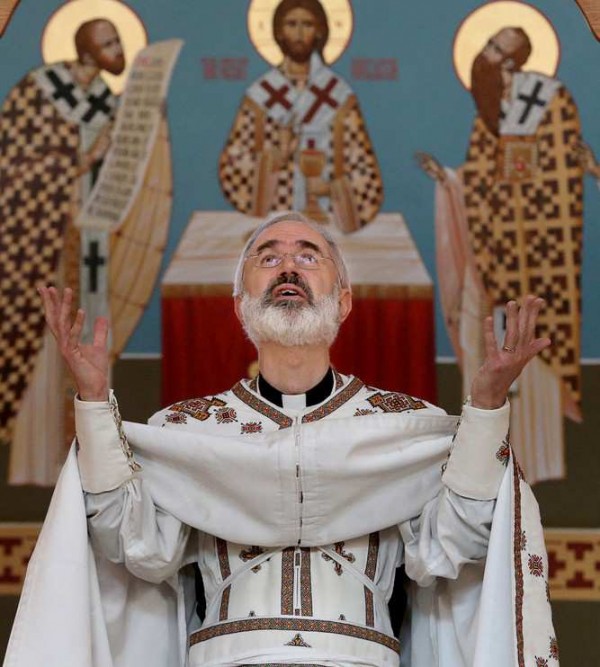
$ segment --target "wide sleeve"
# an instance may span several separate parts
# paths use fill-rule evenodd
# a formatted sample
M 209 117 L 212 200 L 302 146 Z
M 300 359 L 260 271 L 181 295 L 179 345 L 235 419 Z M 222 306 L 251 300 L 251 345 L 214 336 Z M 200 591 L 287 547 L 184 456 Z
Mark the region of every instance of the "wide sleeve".
M 332 205 L 337 225 L 346 233 L 353 232 L 370 222 L 377 215 L 383 200 L 383 184 L 379 165 L 356 97 L 351 95 L 335 117 L 333 129 L 334 159 L 333 177 L 331 183 Z
M 437 496 L 426 503 L 421 514 L 399 525 L 404 547 L 403 559 L 408 577 L 424 586 L 431 584 L 435 577 L 456 578 L 464 565 L 482 559 L 486 556 L 496 499 L 504 475 L 509 455 L 507 436 L 509 419 L 509 403 L 496 410 L 481 410 L 465 404 L 448 462 L 444 465 L 441 489 Z
M 156 505 L 146 485 L 134 474 L 141 469 L 134 459 L 123 431 L 115 397 L 112 393 L 108 402 L 86 402 L 75 399 L 75 409 L 80 477 L 84 491 L 89 534 L 94 547 L 112 562 L 123 563 L 131 573 L 142 579 L 156 583 L 166 580 L 193 558 L 194 548 L 190 537 L 195 531 Z
M 250 98 L 245 97 L 239 109 L 219 161 L 219 179 L 224 194 L 233 206 L 240 212 L 254 216 L 264 216 L 269 212 L 277 185 L 280 162 L 280 155 L 276 147 L 265 145 L 264 137 L 265 113 Z

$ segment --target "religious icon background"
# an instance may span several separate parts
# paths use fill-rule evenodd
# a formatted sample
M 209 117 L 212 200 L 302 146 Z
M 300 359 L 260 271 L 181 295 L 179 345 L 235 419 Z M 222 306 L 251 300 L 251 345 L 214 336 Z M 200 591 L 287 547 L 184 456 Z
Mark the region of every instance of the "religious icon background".
M 555 76 L 561 52 L 557 30 L 538 9 L 522 2 L 502 1 L 484 4 L 469 15 L 458 28 L 454 42 L 454 65 L 458 78 L 472 96 L 477 110 L 463 165 L 458 170 L 442 169 L 430 155 L 420 154 L 421 166 L 437 180 L 436 219 L 438 274 L 450 278 L 440 282 L 440 293 L 446 326 L 463 373 L 463 394 L 467 396 L 473 377 L 483 358 L 482 318 L 492 314 L 499 340 L 503 334 L 503 307 L 506 302 L 532 293 L 547 299 L 540 317 L 539 335 L 552 337 L 553 345 L 530 364 L 512 389 L 511 441 L 530 482 L 565 477 L 565 464 L 562 416 L 581 422 L 580 328 L 584 164 L 581 159 L 582 131 L 577 106 L 566 85 Z
M 126 5 L 116 0 L 69 0 L 50 17 L 41 36 L 44 65 L 29 72 L 7 95 L 0 113 L 0 161 L 2 226 L 0 236 L 2 333 L 0 439 L 11 446 L 9 481 L 14 484 L 53 485 L 73 436 L 72 409 L 73 387 L 51 336 L 45 327 L 36 290 L 38 283 L 73 287 L 78 304 L 87 312 L 85 335 L 89 338 L 95 316 L 111 318 L 113 359 L 120 354 L 141 316 L 156 279 L 167 235 L 171 203 L 171 175 L 168 131 L 161 105 L 165 93 L 142 79 L 145 63 L 136 55 L 148 41 L 141 19 Z M 102 221 L 88 206 L 78 218 L 78 213 L 95 191 L 95 184 L 114 172 L 118 161 L 124 162 L 118 177 L 119 189 L 124 189 L 128 173 L 135 177 L 122 202 L 114 182 L 110 195 L 104 193 L 104 212 L 109 201 L 124 213 Z M 131 66 L 135 67 L 139 113 L 129 104 L 130 129 L 125 133 L 116 93 L 121 92 Z M 158 108 L 157 128 L 148 127 L 148 142 L 134 135 L 151 115 L 151 107 Z M 135 149 L 148 155 L 137 174 L 129 159 Z M 134 96 L 130 83 L 127 96 Z M 161 60 L 153 48 L 154 59 Z
M 114 367 L 113 382 L 124 418 L 142 422 L 161 406 L 162 336 L 161 307 L 167 299 L 181 308 L 199 298 L 202 290 L 222 289 L 219 299 L 211 296 L 222 339 L 237 325 L 222 317 L 231 307 L 226 255 L 237 253 L 229 225 L 246 231 L 252 224 L 248 214 L 239 213 L 224 195 L 219 179 L 219 160 L 246 90 L 272 67 L 256 49 L 247 24 L 248 0 L 179 0 L 176 8 L 162 0 L 128 0 L 127 5 L 142 18 L 149 43 L 179 38 L 185 41 L 172 77 L 168 101 L 170 167 L 173 194 L 169 230 L 157 233 L 165 271 L 146 304 Z M 399 308 L 417 301 L 397 299 L 397 293 L 429 291 L 422 307 L 431 313 L 433 298 L 432 276 L 438 285 L 452 281 L 455 274 L 436 270 L 432 201 L 435 184 L 414 165 L 415 151 L 432 152 L 442 165 L 462 165 L 476 112 L 472 96 L 457 82 L 452 51 L 458 26 L 483 3 L 479 0 L 400 2 L 396 0 L 352 0 L 352 26 L 335 61 L 324 55 L 334 74 L 345 80 L 356 97 L 380 171 L 384 197 L 375 218 L 355 233 L 344 234 L 332 219 L 326 223 L 356 257 L 369 255 L 369 261 L 359 265 L 357 296 L 373 293 L 367 274 L 390 276 L 387 288 Z M 595 181 L 586 175 L 583 188 L 584 234 L 581 286 L 582 423 L 564 420 L 566 478 L 536 483 L 550 559 L 539 584 L 548 580 L 563 665 L 594 665 L 600 591 L 600 504 L 598 493 L 600 409 L 600 290 L 600 197 Z M 433 381 L 437 380 L 438 404 L 453 414 L 461 409 L 461 377 L 440 302 L 436 295 L 436 318 L 415 315 L 409 328 L 398 326 L 402 316 L 381 307 L 368 327 L 361 327 L 362 315 L 356 308 L 358 334 L 348 344 L 361 352 L 360 364 L 381 360 L 393 374 L 399 391 L 406 391 L 408 378 L 426 374 L 417 357 L 406 352 L 415 341 L 422 342 L 425 321 L 430 332 L 425 342 L 437 356 Z M 7 485 L 10 447 L 0 447 L 0 657 L 5 645 L 25 567 L 50 498 L 50 488 Z M 584 140 L 599 154 L 600 100 L 595 85 L 600 48 L 575 0 L 529 0 L 549 21 L 560 42 L 558 71 L 545 73 L 564 82 L 576 103 Z M 51 16 L 64 5 L 63 0 L 20 0 L 1 39 L 0 103 L 26 73 L 41 66 L 40 39 Z M 206 327 L 191 315 L 173 337 L 185 372 L 199 355 L 226 363 L 231 350 L 218 351 L 203 342 Z M 391 237 L 385 233 L 403 220 L 404 247 L 399 243 L 379 262 Z M 188 251 L 193 245 L 181 245 L 193 221 L 203 240 L 202 253 Z M 204 267 L 199 283 L 191 285 L 182 269 L 194 264 Z M 224 251 L 222 259 L 207 257 L 212 241 Z M 379 309 L 383 300 L 360 299 L 363 307 Z M 330 216 L 330 203 L 325 196 L 318 204 Z M 217 374 L 214 391 L 228 384 Z M 382 214 L 388 225 L 375 237 Z M 339 368 L 363 375 L 361 366 Z M 37 448 L 34 455 L 42 462 L 46 450 Z M 481 42 L 474 45 L 471 57 L 481 49 Z M 75 56 L 64 54 L 56 59 L 69 60 Z M 360 235 L 371 236 L 372 246 Z M 381 332 L 390 332 L 380 343 Z

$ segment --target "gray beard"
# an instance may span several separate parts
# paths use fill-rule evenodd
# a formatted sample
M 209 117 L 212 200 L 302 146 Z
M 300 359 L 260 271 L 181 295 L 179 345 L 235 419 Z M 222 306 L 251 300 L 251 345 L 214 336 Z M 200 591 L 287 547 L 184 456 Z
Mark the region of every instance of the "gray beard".
M 320 297 L 311 304 L 292 301 L 287 302 L 269 303 L 265 297 L 251 297 L 245 292 L 242 296 L 240 307 L 244 329 L 248 337 L 256 347 L 265 342 L 276 343 L 285 347 L 325 345 L 330 346 L 336 338 L 339 328 L 339 288 L 336 286 L 331 294 Z

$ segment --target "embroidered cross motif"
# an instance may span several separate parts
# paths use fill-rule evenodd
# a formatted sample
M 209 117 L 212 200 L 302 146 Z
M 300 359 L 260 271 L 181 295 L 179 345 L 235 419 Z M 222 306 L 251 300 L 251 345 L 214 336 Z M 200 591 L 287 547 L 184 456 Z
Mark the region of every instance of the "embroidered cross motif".
M 500 447 L 496 453 L 496 458 L 500 463 L 506 467 L 508 465 L 510 454 L 510 446 L 508 440 L 509 439 L 505 439 Z
M 372 406 L 381 409 L 384 413 L 395 412 L 401 412 L 409 410 L 421 409 L 426 407 L 424 403 L 407 395 L 395 392 L 382 393 L 378 392 L 367 399 Z
M 204 398 L 192 399 L 175 404 L 170 407 L 171 411 L 184 413 L 200 421 L 204 421 L 210 417 L 210 407 L 223 407 L 227 404 L 222 400 L 214 397 L 211 399 Z
M 231 423 L 237 421 L 237 415 L 236 411 L 232 408 L 223 407 L 217 410 L 215 414 L 216 421 L 220 424 L 227 423 Z
M 350 563 L 354 563 L 356 559 L 355 555 L 350 552 L 344 551 L 344 541 L 334 544 L 334 551 L 345 559 Z M 341 576 L 343 572 L 343 567 L 339 562 L 335 561 L 334 568 L 335 571 L 338 576 Z M 332 561 L 335 560 L 327 554 L 322 552 L 322 558 L 326 561 Z
M 241 424 L 241 434 L 261 433 L 263 429 L 261 422 L 246 422 Z
M 242 549 L 239 554 L 239 558 L 244 562 L 250 561 L 259 556 L 267 550 L 257 546 L 251 546 L 247 549 Z M 259 564 L 251 568 L 251 572 L 258 573 L 261 569 L 261 565 Z
M 337 78 L 333 77 L 326 86 L 322 89 L 313 84 L 309 88 L 311 92 L 315 95 L 315 99 L 312 105 L 305 115 L 302 121 L 304 123 L 310 123 L 321 107 L 325 104 L 335 109 L 340 105 L 330 94 L 338 82 Z
M 306 647 L 310 648 L 312 646 L 306 642 L 305 641 L 302 637 L 300 633 L 297 633 L 290 642 L 286 643 L 285 645 L 287 646 Z
M 529 570 L 532 575 L 536 577 L 542 577 L 544 572 L 543 563 L 542 557 L 538 555 L 534 554 L 530 554 L 528 560 L 528 564 Z
M 290 88 L 287 84 L 278 89 L 274 88 L 268 81 L 262 81 L 260 85 L 270 96 L 268 100 L 266 101 L 265 106 L 269 109 L 278 104 L 285 108 L 283 109 L 289 110 L 293 105 L 287 100 L 286 96 Z

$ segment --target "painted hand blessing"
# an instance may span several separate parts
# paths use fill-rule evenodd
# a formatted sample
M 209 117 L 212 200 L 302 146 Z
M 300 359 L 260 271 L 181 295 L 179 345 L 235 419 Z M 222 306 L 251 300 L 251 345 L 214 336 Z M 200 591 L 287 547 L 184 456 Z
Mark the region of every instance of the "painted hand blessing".
M 80 398 L 90 401 L 108 401 L 108 382 L 109 356 L 107 347 L 108 333 L 108 321 L 104 318 L 97 318 L 94 325 L 93 344 L 82 344 L 80 339 L 85 317 L 84 311 L 79 309 L 73 322 L 71 312 L 73 300 L 73 291 L 66 287 L 62 297 L 55 287 L 40 287 L 38 290 L 43 300 L 46 321 L 58 344 L 61 353 L 75 380 Z
M 520 308 L 515 301 L 510 301 L 506 307 L 506 332 L 503 346 L 499 348 L 494 332 L 492 317 L 488 317 L 484 322 L 485 360 L 474 379 L 471 390 L 471 402 L 474 407 L 486 409 L 500 408 L 505 402 L 510 387 L 520 374 L 527 363 L 552 343 L 549 338 L 537 338 L 535 333 L 538 314 L 545 303 L 543 299 L 528 294 Z

